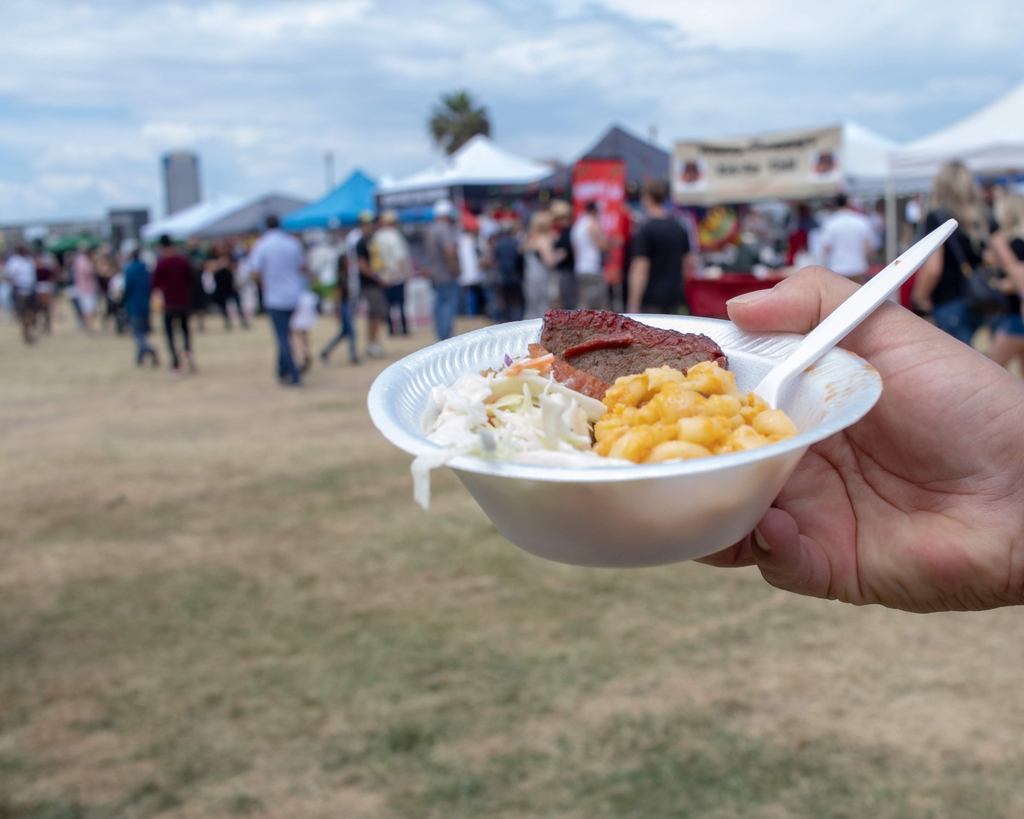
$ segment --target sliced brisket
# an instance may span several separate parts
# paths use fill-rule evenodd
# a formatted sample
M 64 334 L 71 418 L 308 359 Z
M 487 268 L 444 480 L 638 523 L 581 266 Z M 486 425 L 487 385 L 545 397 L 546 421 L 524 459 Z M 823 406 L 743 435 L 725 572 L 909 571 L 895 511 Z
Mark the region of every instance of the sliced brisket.
M 723 367 L 728 367 L 727 358 L 716 343 L 704 335 L 678 332 L 649 326 L 609 311 L 585 310 L 549 310 L 545 315 L 540 345 L 573 368 L 610 386 L 619 377 L 643 372 L 648 368 L 667 365 L 684 372 L 696 364 L 705 361 L 715 361 Z M 556 369 L 555 378 L 562 381 Z
M 556 357 L 553 366 L 552 373 L 556 381 L 571 389 L 599 400 L 603 398 L 610 385 L 600 379 L 579 370 Z M 541 344 L 530 344 L 529 353 L 533 359 L 550 353 Z

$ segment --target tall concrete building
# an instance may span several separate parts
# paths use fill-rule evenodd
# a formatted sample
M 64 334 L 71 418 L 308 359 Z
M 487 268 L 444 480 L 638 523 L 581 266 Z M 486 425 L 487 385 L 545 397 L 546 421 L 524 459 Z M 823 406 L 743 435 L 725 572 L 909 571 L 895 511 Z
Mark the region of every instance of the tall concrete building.
M 162 160 L 165 186 L 167 215 L 171 215 L 201 201 L 199 169 L 199 157 L 191 152 L 181 151 L 165 155 Z

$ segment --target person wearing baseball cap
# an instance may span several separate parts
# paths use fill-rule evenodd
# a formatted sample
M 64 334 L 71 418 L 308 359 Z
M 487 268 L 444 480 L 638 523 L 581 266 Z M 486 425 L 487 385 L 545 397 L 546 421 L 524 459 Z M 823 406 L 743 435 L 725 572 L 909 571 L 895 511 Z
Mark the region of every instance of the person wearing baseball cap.
M 454 220 L 456 211 L 452 202 L 447 199 L 438 199 L 433 206 L 434 221 L 426 236 L 426 258 L 435 293 L 435 324 L 438 340 L 445 340 L 453 334 L 454 321 L 458 311 L 460 270 L 457 253 L 457 238 Z
M 405 284 L 411 272 L 411 256 L 409 246 L 405 238 L 397 227 L 398 215 L 395 210 L 384 210 L 380 215 L 380 228 L 375 232 L 373 242 L 380 260 L 380 276 L 386 286 L 387 309 L 387 320 L 389 335 L 395 335 L 398 331 L 398 324 L 403 335 L 408 335 L 408 326 L 404 310 Z M 399 322 L 394 322 L 392 316 L 397 306 Z

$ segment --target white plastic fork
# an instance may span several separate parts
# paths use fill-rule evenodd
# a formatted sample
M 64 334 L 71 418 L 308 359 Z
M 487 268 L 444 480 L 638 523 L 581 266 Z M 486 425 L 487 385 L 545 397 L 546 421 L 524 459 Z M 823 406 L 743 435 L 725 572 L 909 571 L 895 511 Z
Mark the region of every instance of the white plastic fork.
M 803 339 L 794 352 L 771 370 L 753 391 L 774 409 L 778 409 L 779 397 L 786 386 L 832 348 L 874 311 L 896 290 L 920 268 L 957 228 L 956 220 L 950 219 L 911 247 L 853 294 Z

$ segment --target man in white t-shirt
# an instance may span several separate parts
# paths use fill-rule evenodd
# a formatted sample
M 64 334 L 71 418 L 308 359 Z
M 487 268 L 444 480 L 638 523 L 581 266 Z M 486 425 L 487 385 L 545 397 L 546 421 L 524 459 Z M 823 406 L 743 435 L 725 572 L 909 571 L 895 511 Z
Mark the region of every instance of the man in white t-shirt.
M 825 266 L 861 285 L 866 281 L 870 258 L 874 244 L 874 233 L 869 217 L 850 208 L 845 194 L 839 194 L 836 199 L 836 210 L 826 223 L 822 235 L 822 244 L 825 256 Z
M 12 255 L 7 258 L 2 270 L 2 278 L 12 286 L 15 308 L 22 327 L 23 339 L 27 345 L 34 343 L 35 305 L 36 266 L 32 258 L 24 247 L 18 247 Z
M 299 240 L 279 228 L 279 220 L 274 216 L 267 218 L 267 230 L 253 246 L 247 263 L 251 271 L 259 275 L 262 285 L 263 303 L 274 329 L 278 346 L 278 378 L 285 386 L 299 386 L 301 377 L 292 355 L 289 338 L 289 324 L 299 301 L 300 294 L 309 287 L 306 272 L 305 250 Z
M 574 270 L 576 279 L 577 301 L 576 305 L 578 309 L 608 309 L 608 289 L 602 274 L 602 252 L 608 248 L 608 241 L 601 228 L 597 217 L 598 211 L 596 202 L 592 201 L 586 204 L 584 211 L 572 227 L 570 236 L 575 264 Z

